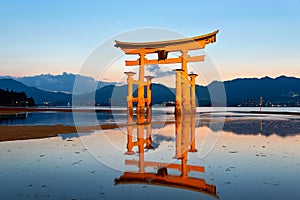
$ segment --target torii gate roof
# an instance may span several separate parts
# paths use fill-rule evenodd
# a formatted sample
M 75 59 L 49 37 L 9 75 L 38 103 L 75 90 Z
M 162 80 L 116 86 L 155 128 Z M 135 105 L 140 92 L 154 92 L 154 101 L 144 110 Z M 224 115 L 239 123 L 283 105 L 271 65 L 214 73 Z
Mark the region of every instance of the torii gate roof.
M 219 31 L 220 30 L 216 30 L 216 31 L 203 35 L 188 38 L 173 40 L 162 41 L 152 42 L 123 42 L 115 40 L 116 43 L 115 46 L 121 48 L 126 53 L 131 54 L 140 53 L 138 52 L 152 53 L 158 51 L 164 50 L 169 51 L 174 51 L 187 50 L 200 49 L 205 48 L 205 45 L 210 43 L 214 43 L 216 40 L 216 35 Z

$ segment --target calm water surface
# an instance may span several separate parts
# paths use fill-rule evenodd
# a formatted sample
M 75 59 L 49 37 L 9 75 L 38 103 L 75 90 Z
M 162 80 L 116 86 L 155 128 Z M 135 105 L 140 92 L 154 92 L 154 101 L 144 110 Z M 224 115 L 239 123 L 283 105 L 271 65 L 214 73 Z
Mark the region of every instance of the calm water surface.
M 99 131 L 91 133 L 68 134 L 55 137 L 35 140 L 0 142 L 0 178 L 1 184 L 0 199 L 219 199 L 300 199 L 299 183 L 300 179 L 300 118 L 296 116 L 238 114 L 235 108 L 226 114 L 219 111 L 212 113 L 208 111 L 202 114 L 175 120 L 174 116 L 153 115 L 152 121 L 174 120 L 175 124 L 141 124 L 118 129 Z M 28 125 L 66 123 L 72 124 L 73 119 L 68 117 L 70 113 L 40 113 L 39 117 L 30 117 L 24 119 L 23 124 Z M 92 123 L 107 122 L 118 119 L 122 123 L 128 120 L 126 115 L 97 117 L 97 120 L 83 113 L 83 118 Z M 20 119 L 11 119 L 11 124 L 22 124 Z M 43 114 L 47 116 L 48 121 L 41 117 Z M 191 148 L 198 152 L 188 152 Z M 225 118 L 225 125 L 221 122 Z

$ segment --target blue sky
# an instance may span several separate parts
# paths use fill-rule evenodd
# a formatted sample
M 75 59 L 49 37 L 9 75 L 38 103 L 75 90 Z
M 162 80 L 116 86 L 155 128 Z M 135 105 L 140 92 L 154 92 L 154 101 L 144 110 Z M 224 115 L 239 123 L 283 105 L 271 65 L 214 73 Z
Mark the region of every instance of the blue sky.
M 0 0 L 0 75 L 10 75 L 19 76 L 46 73 L 58 74 L 64 71 L 75 73 L 79 71 L 82 64 L 91 52 L 102 42 L 108 38 L 121 32 L 144 27 L 155 27 L 175 30 L 189 37 L 204 34 L 220 29 L 216 43 L 207 47 L 206 51 L 216 66 L 223 80 L 232 79 L 238 77 L 256 77 L 285 75 L 300 77 L 300 32 L 300 0 L 267 0 L 263 1 L 255 0 L 244 1 L 224 0 L 165 1 L 154 0 L 150 1 L 132 1 L 52 0 L 28 0 L 24 1 L 9 0 L 5 1 Z

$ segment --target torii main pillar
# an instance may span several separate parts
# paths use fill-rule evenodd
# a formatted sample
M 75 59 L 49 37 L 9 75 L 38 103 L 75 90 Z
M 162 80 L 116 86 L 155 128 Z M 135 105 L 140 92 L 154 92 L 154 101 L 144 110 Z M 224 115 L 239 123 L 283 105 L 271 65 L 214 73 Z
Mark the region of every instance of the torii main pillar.
M 145 54 L 144 52 L 140 52 L 139 55 L 140 56 L 139 61 L 139 70 L 138 87 L 137 108 L 136 112 L 139 113 L 144 113 L 145 107 L 145 101 L 144 94 L 145 96 L 144 86 L 146 85 L 144 80 L 145 68 Z
M 132 92 L 128 90 L 128 99 L 127 97 L 128 105 L 128 110 L 132 110 L 132 102 L 137 102 L 136 112 L 141 114 L 145 112 L 145 104 L 147 104 L 147 110 L 149 110 L 151 103 L 151 79 L 147 79 L 145 83 L 145 66 L 155 64 L 172 64 L 181 63 L 181 69 L 176 71 L 176 103 L 175 114 L 191 113 L 195 113 L 196 109 L 195 80 L 197 74 L 188 74 L 188 62 L 197 62 L 204 61 L 204 55 L 194 56 L 187 55 L 189 50 L 205 49 L 206 44 L 215 43 L 218 30 L 211 33 L 190 38 L 155 42 L 138 43 L 132 42 L 124 42 L 116 41 L 115 47 L 119 47 L 127 54 L 132 54 L 139 55 L 139 59 L 135 60 L 125 61 L 126 66 L 139 66 L 138 80 L 133 80 L 132 73 L 127 73 L 128 77 L 128 89 L 130 84 L 138 84 L 138 97 L 132 97 Z M 181 56 L 174 58 L 168 58 L 168 52 L 181 52 Z M 157 52 L 158 58 L 149 61 L 146 57 L 147 54 L 152 54 Z M 145 86 L 147 86 L 147 97 L 145 97 Z

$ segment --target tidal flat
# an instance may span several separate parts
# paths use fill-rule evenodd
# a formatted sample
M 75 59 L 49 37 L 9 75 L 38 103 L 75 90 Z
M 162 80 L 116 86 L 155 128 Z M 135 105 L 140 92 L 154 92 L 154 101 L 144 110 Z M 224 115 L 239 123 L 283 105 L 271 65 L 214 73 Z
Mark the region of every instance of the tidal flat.
M 30 112 L 21 118 L 0 119 L 1 138 L 12 133 L 7 131 L 7 127 L 12 127 L 13 132 L 18 135 L 27 135 L 20 127 L 36 127 L 36 131 L 42 135 L 39 139 L 35 138 L 4 140 L 0 141 L 0 177 L 1 183 L 0 198 L 6 199 L 175 199 L 299 199 L 300 193 L 298 186 L 300 179 L 300 116 L 294 115 L 259 114 L 240 112 L 241 108 L 226 108 L 226 112 L 220 110 L 212 111 L 201 107 L 202 111 L 193 116 L 178 119 L 166 112 L 153 112 L 150 120 L 145 118 L 146 123 L 136 125 L 134 117 L 132 124 L 127 124 L 128 116 L 122 113 L 114 114 L 107 113 L 103 114 L 82 113 L 74 117 L 71 112 Z M 64 133 L 59 131 L 59 127 L 74 127 Z M 78 132 L 77 127 L 86 126 L 91 128 Z M 38 129 L 39 125 L 47 129 Z

